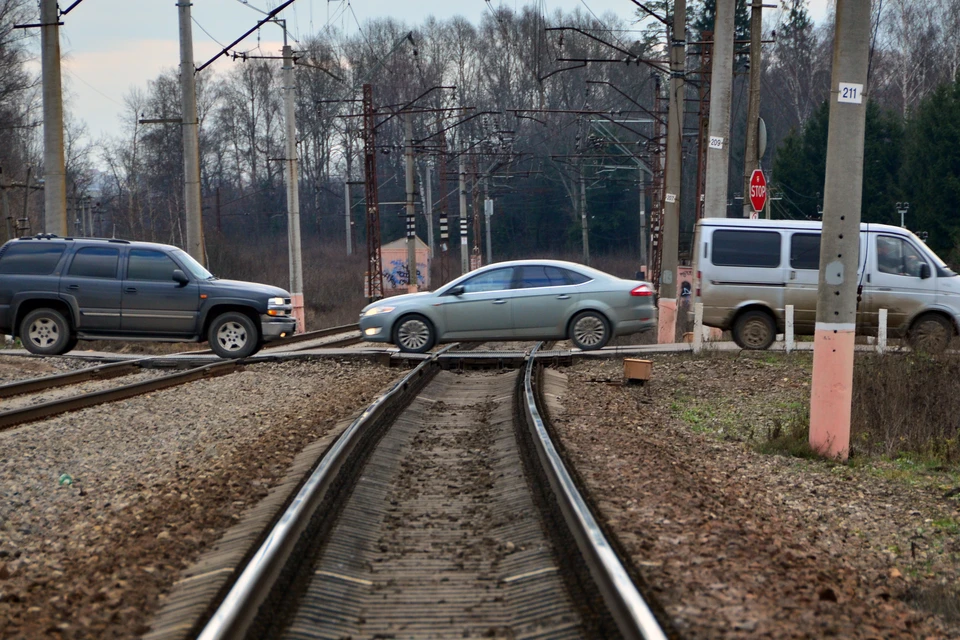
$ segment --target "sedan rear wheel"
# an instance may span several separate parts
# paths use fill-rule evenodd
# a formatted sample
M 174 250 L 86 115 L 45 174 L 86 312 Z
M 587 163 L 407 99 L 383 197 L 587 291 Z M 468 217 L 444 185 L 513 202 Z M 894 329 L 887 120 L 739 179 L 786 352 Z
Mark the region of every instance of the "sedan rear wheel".
M 611 331 L 605 318 L 599 313 L 592 311 L 584 311 L 575 316 L 570 325 L 570 341 L 578 348 L 585 351 L 600 349 L 609 341 Z
M 412 315 L 402 318 L 398 323 L 394 331 L 394 343 L 399 347 L 401 351 L 413 353 L 423 353 L 430 350 L 434 345 L 436 338 L 431 324 L 425 317 L 418 315 Z

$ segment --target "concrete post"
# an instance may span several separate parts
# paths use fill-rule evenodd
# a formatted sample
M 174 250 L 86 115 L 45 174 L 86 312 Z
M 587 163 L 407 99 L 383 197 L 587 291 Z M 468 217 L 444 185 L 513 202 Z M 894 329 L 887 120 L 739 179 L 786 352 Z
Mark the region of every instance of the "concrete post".
M 412 137 L 412 116 L 408 111 L 404 115 L 405 137 L 405 166 L 406 188 L 406 226 L 407 248 L 408 292 L 412 293 L 417 292 L 418 288 L 416 253 L 416 233 L 414 195 L 414 159 Z
M 60 46 L 59 29 L 59 12 L 56 0 L 40 0 L 42 87 L 44 148 L 44 232 L 64 236 L 69 235 L 66 206 L 66 182 Z
M 350 184 L 351 174 L 351 150 L 348 136 L 347 142 L 346 157 L 346 174 L 344 178 L 345 204 L 345 227 L 346 255 L 352 255 L 352 208 Z
M 705 216 L 727 217 L 728 179 L 730 140 L 730 114 L 732 94 L 735 0 L 717 0 L 716 5 L 715 27 L 713 39 L 709 124 L 709 142 L 706 154 L 705 193 Z
M 749 183 L 753 171 L 760 168 L 759 157 L 759 121 L 760 99 L 762 15 L 762 0 L 753 0 L 751 12 L 751 33 L 750 56 L 749 85 L 744 168 L 743 177 L 743 218 L 749 218 L 753 210 L 749 197 Z
M 466 177 L 465 161 L 462 152 L 459 159 L 459 198 L 460 220 L 461 263 L 461 274 L 466 274 L 469 270 L 469 257 L 468 242 L 467 200 Z
M 295 111 L 296 89 L 292 48 L 285 44 L 283 48 L 283 80 L 286 142 L 285 161 L 285 177 L 287 196 L 290 287 L 294 317 L 297 321 L 297 332 L 305 332 L 305 314 L 303 294 L 303 281 L 298 178 L 298 155 L 296 143 L 296 128 Z
M 645 203 L 646 179 L 645 168 L 639 165 L 639 220 L 640 228 L 639 239 L 640 243 L 639 254 L 639 263 L 645 267 L 645 279 L 649 279 L 650 269 L 648 262 L 646 216 Z
M 704 335 L 703 328 L 703 305 L 700 301 L 694 304 L 694 317 L 693 340 L 693 349 L 694 353 L 699 353 L 702 351 Z
M 658 302 L 658 343 L 674 343 L 676 339 L 677 292 L 676 276 L 678 264 L 682 154 L 681 146 L 684 112 L 685 27 L 686 19 L 686 0 L 675 0 L 674 19 L 670 40 L 670 66 L 671 70 L 667 130 L 666 164 L 664 182 L 665 186 L 661 236 L 662 242 L 660 251 L 661 263 Z
M 433 219 L 432 177 L 432 167 L 430 162 L 428 161 L 425 168 L 425 187 L 424 200 L 425 204 L 424 213 L 427 225 L 427 231 L 429 251 L 429 255 L 432 260 L 435 254 L 435 243 Z
M 184 161 L 184 200 L 186 223 L 186 251 L 201 264 L 206 264 L 202 228 L 197 106 L 196 96 L 195 68 L 192 38 L 191 2 L 187 0 L 180 0 L 177 5 L 179 9 L 179 26 L 181 63 L 180 67 L 182 130 Z
M 812 381 L 809 442 L 812 448 L 826 457 L 845 460 L 849 452 L 850 425 L 856 318 L 858 250 L 862 192 L 864 133 L 867 100 L 866 89 L 870 40 L 871 0 L 837 0 L 831 87 L 822 237 Z
M 788 354 L 793 351 L 795 347 L 795 333 L 794 310 L 794 305 L 786 305 L 785 310 L 785 333 L 784 338 L 785 350 Z
M 887 343 L 887 321 L 888 309 L 880 309 L 879 311 L 877 343 L 876 347 L 879 354 L 885 354 Z

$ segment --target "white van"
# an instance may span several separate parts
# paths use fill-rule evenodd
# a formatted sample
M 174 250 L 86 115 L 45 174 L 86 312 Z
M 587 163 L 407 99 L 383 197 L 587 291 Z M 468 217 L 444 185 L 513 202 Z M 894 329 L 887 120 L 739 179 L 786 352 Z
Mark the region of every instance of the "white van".
M 698 221 L 695 233 L 695 282 L 694 301 L 703 303 L 703 324 L 731 331 L 735 342 L 744 349 L 767 349 L 785 326 L 785 305 L 794 305 L 795 335 L 813 335 L 815 329 L 819 271 L 821 222 L 706 218 Z M 915 346 L 931 351 L 942 350 L 956 333 L 960 316 L 960 278 L 914 234 L 905 229 L 887 225 L 862 223 L 860 234 L 857 333 L 876 335 L 880 309 L 886 309 L 889 334 L 907 338 Z

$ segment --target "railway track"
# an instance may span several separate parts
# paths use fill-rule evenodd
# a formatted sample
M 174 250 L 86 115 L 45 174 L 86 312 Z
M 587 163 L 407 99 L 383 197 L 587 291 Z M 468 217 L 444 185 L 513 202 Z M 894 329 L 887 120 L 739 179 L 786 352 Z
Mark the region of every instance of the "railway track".
M 427 359 L 367 409 L 316 459 L 305 475 L 273 509 L 261 505 L 233 530 L 179 582 L 145 638 L 368 638 L 505 637 L 570 638 L 662 638 L 666 637 L 586 506 L 550 439 L 538 406 L 532 356 L 520 370 L 456 372 L 443 369 L 440 362 L 450 347 Z

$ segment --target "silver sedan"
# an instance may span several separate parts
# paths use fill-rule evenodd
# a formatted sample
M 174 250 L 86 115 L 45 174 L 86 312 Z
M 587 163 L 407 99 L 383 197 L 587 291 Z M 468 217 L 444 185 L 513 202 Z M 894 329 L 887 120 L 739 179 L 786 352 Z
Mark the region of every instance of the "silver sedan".
M 421 353 L 440 343 L 457 341 L 498 340 L 555 340 L 569 338 L 580 350 L 601 349 L 612 336 L 636 333 L 652 328 L 655 324 L 654 293 L 650 283 L 622 279 L 584 265 L 554 260 L 524 260 L 492 264 L 466 274 L 435 291 L 389 297 L 366 306 L 361 312 L 360 326 L 364 340 L 375 342 L 393 342 L 403 351 Z

